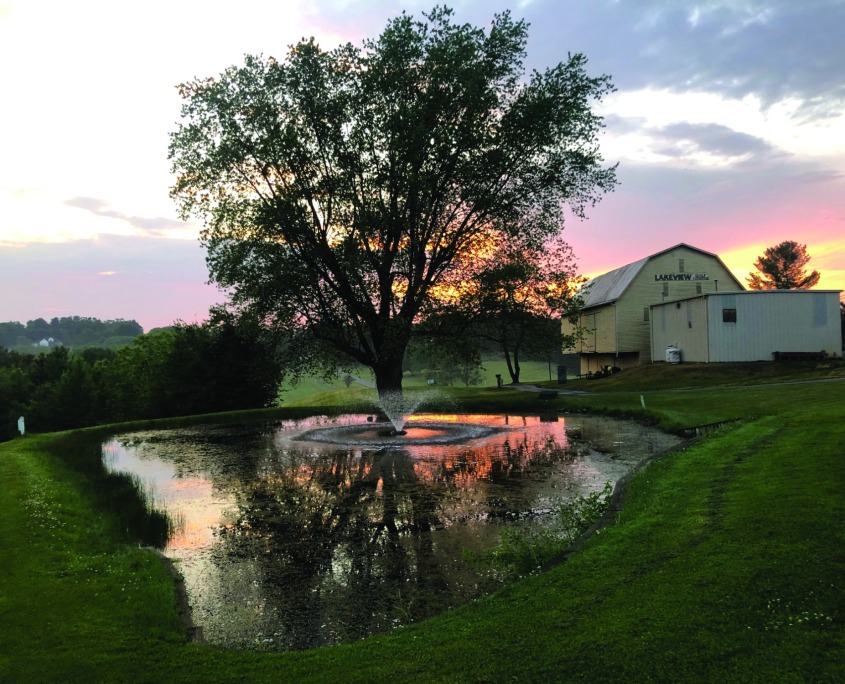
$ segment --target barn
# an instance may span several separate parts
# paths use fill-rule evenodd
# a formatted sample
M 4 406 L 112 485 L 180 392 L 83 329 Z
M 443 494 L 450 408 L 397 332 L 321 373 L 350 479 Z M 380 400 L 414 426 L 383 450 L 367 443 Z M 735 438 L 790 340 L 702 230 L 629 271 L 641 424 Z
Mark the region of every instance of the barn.
M 589 280 L 582 292 L 583 305 L 577 324 L 587 332 L 574 346 L 563 350 L 562 362 L 570 374 L 583 375 L 609 367 L 626 368 L 652 362 L 651 325 L 651 306 L 669 301 L 722 291 L 744 291 L 743 286 L 715 254 L 682 243 Z M 568 335 L 574 331 L 574 325 L 564 320 L 563 332 Z
M 650 317 L 651 339 L 651 357 L 655 360 L 667 359 L 667 348 L 680 349 L 680 360 L 688 362 L 727 362 L 830 357 L 842 355 L 839 301 L 840 290 L 768 290 L 736 292 L 711 292 L 679 300 L 651 305 Z

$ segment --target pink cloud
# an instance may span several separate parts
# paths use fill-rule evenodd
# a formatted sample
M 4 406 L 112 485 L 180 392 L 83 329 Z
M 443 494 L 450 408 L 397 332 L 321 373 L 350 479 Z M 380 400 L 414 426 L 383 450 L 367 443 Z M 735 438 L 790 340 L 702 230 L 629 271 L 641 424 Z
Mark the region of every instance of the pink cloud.
M 621 186 L 590 212 L 588 221 L 570 221 L 563 233 L 579 258 L 580 271 L 588 275 L 596 275 L 682 242 L 719 254 L 730 268 L 743 277 L 753 266 L 753 261 L 767 247 L 785 240 L 794 240 L 806 244 L 812 257 L 811 266 L 822 273 L 821 288 L 845 290 L 845 211 L 841 200 L 845 195 L 845 182 L 836 174 L 799 175 L 795 173 L 776 176 L 766 171 L 754 173 L 737 170 L 692 173 L 622 166 L 620 170 Z

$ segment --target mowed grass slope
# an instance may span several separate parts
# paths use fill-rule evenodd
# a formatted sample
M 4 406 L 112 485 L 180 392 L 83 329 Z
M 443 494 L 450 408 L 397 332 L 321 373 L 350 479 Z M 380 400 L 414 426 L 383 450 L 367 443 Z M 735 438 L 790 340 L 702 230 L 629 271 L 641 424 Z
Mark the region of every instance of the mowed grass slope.
M 613 522 L 557 567 L 433 620 L 349 645 L 303 653 L 261 653 L 226 651 L 187 642 L 180 625 L 172 582 L 157 557 L 142 549 L 97 505 L 84 476 L 63 459 L 62 435 L 35 436 L 0 445 L 0 474 L 4 504 L 0 509 L 0 681 L 607 681 L 832 682 L 845 680 L 845 380 L 818 383 L 744 387 L 710 387 L 693 391 L 644 391 L 645 411 L 634 388 L 557 399 L 557 408 L 600 410 L 640 416 L 675 428 L 742 419 L 655 462 L 632 479 L 624 506 Z M 454 391 L 453 398 L 493 410 L 497 402 L 530 408 L 537 399 L 509 390 Z

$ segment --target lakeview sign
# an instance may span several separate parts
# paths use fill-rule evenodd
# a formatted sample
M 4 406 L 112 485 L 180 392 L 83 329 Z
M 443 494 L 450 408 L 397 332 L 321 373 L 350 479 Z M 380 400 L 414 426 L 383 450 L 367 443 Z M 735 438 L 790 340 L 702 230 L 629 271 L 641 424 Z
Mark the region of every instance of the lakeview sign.
M 655 274 L 654 279 L 657 281 L 700 281 L 709 280 L 709 275 L 705 273 L 677 273 L 673 274 Z

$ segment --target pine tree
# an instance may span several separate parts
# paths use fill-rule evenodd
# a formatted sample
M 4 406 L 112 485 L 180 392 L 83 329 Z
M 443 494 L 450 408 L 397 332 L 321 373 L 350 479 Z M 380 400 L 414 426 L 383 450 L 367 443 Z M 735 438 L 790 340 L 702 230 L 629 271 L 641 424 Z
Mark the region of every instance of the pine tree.
M 767 248 L 762 256 L 758 257 L 754 265 L 758 272 L 750 274 L 747 281 L 750 288 L 756 290 L 789 289 L 809 289 L 815 286 L 820 280 L 820 273 L 814 270 L 808 274 L 805 268 L 811 257 L 806 250 L 806 246 L 793 241 L 785 241 L 775 246 Z

